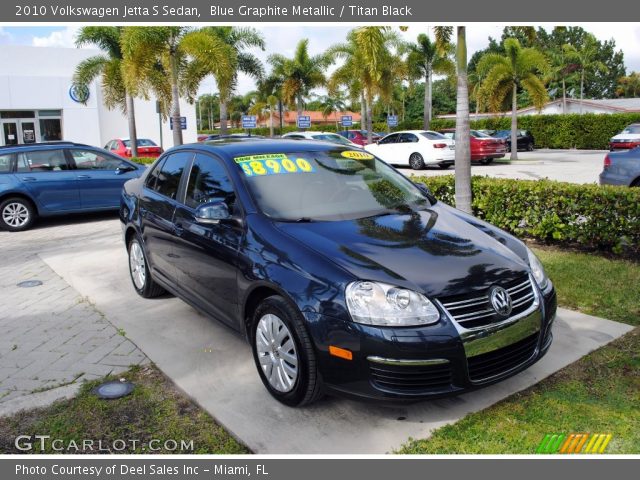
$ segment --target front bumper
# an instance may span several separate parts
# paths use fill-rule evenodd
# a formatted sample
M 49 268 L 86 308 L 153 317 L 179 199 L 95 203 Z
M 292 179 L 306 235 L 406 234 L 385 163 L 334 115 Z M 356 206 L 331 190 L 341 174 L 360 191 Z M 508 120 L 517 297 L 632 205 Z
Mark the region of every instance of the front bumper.
M 498 328 L 483 328 L 472 332 L 466 331 L 444 314 L 437 324 L 424 327 L 384 328 L 358 324 L 348 320 L 331 318 L 314 313 L 305 313 L 316 348 L 320 373 L 328 393 L 381 401 L 402 402 L 453 395 L 490 385 L 524 370 L 544 356 L 552 342 L 551 328 L 557 309 L 555 289 L 551 285 L 545 293 L 539 293 L 539 302 L 535 310 Z M 353 353 L 352 361 L 329 355 L 329 345 L 349 350 Z

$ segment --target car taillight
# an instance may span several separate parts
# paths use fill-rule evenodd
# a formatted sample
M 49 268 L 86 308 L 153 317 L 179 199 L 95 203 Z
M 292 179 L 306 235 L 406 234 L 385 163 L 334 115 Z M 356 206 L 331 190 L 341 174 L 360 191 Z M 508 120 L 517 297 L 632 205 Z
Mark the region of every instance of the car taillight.
M 611 166 L 611 160 L 608 154 L 607 154 L 604 159 L 604 168 L 607 168 Z
M 127 157 L 131 157 L 132 155 L 131 150 L 130 148 L 126 148 L 124 154 Z
M 433 147 L 436 148 L 446 148 L 447 146 L 447 144 L 441 143 L 440 143 L 433 144 Z

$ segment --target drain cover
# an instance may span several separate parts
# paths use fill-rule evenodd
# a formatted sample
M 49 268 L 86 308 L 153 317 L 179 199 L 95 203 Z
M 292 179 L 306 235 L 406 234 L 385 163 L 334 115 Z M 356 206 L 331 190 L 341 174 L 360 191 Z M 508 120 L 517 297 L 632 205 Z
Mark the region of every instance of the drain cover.
M 96 387 L 93 391 L 94 394 L 103 399 L 114 399 L 123 397 L 131 393 L 134 389 L 134 384 L 129 382 L 111 381 L 102 384 Z
M 33 287 L 40 286 L 44 283 L 43 282 L 39 280 L 29 280 L 18 283 L 17 286 L 23 288 L 29 288 Z

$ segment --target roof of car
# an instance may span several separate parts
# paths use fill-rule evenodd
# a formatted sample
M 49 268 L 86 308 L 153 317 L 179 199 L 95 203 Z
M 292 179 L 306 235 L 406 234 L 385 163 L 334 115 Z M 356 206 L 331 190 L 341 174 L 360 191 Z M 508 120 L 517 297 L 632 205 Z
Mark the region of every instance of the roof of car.
M 67 141 L 51 141 L 49 142 L 42 142 L 26 144 L 10 145 L 0 146 L 0 151 L 6 152 L 10 150 L 14 150 L 18 151 L 28 149 L 45 149 L 58 147 L 65 146 L 72 146 L 88 148 L 97 148 L 89 145 Z
M 322 151 L 333 150 L 347 147 L 322 141 L 306 141 L 302 143 L 296 140 L 282 139 L 237 139 L 230 138 L 220 141 L 189 144 L 170 149 L 169 152 L 182 149 L 194 149 L 224 154 L 230 157 L 276 153 L 290 153 L 304 151 Z

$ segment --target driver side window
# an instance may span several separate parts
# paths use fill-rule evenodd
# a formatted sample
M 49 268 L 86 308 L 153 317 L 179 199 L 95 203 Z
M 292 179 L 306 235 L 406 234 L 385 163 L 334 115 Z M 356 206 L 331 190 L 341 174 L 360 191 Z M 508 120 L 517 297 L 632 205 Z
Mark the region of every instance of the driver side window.
M 391 134 L 393 135 L 389 135 L 381 140 L 379 143 L 380 144 L 389 144 L 396 143 L 399 137 L 399 135 L 395 134 Z
M 204 154 L 197 154 L 194 160 L 191 170 L 188 183 L 185 202 L 188 207 L 195 208 L 202 204 L 217 201 L 224 201 L 229 208 L 229 211 L 233 211 L 236 195 L 231 181 L 223 165 L 219 160 Z

